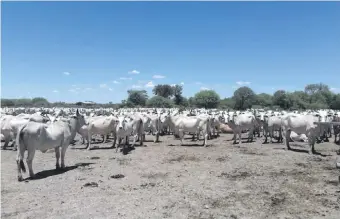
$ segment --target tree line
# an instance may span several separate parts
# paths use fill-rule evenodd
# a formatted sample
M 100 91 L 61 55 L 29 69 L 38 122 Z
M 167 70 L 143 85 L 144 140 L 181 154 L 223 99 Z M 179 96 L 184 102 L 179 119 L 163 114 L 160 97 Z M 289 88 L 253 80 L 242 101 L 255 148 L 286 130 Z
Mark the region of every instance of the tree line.
M 317 84 L 308 84 L 303 91 L 298 91 L 290 92 L 283 90 L 277 90 L 273 95 L 265 93 L 256 94 L 252 89 L 246 86 L 240 87 L 235 91 L 232 97 L 221 99 L 219 95 L 213 90 L 205 90 L 197 92 L 193 97 L 187 98 L 182 96 L 183 86 L 181 85 L 172 86 L 167 84 L 159 84 L 153 88 L 153 97 L 149 98 L 146 90 L 129 90 L 127 99 L 122 101 L 122 107 L 182 107 L 215 108 L 228 109 L 243 110 L 251 108 L 281 109 L 286 110 L 323 109 L 340 109 L 340 94 L 336 94 L 331 91 L 328 85 L 321 83 Z
M 183 96 L 183 85 L 178 85 L 160 84 L 155 86 L 152 91 L 153 95 L 150 99 L 146 90 L 127 90 L 128 95 L 127 99 L 118 104 L 109 103 L 105 104 L 97 104 L 91 107 L 108 107 L 112 108 L 133 107 L 162 107 L 169 108 L 173 107 L 192 108 L 196 107 L 201 108 L 216 108 L 242 110 L 253 108 L 279 109 L 288 110 L 321 109 L 335 109 L 340 110 L 340 94 L 336 94 L 331 91 L 328 85 L 320 83 L 307 85 L 303 91 L 298 91 L 290 92 L 283 90 L 277 90 L 273 95 L 264 93 L 257 94 L 250 88 L 246 86 L 236 89 L 232 97 L 221 99 L 219 95 L 213 90 L 203 90 L 196 93 L 193 97 L 187 98 Z M 31 99 L 1 99 L 1 106 L 16 107 L 73 107 L 86 106 L 81 102 L 72 104 L 61 102 L 50 103 L 44 98 L 38 97 Z

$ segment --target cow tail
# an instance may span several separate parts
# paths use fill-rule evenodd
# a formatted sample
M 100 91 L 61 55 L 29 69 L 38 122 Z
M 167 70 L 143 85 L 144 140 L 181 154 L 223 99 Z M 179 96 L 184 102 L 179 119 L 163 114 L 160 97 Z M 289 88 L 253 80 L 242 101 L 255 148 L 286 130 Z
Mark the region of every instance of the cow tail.
M 25 150 L 25 146 L 23 142 L 23 137 L 24 133 L 22 131 L 26 126 L 26 124 L 19 128 L 19 130 L 16 137 L 16 143 L 18 148 L 17 151 L 17 161 L 19 162 L 21 170 L 25 173 L 26 173 L 26 169 L 23 160 L 23 158 Z

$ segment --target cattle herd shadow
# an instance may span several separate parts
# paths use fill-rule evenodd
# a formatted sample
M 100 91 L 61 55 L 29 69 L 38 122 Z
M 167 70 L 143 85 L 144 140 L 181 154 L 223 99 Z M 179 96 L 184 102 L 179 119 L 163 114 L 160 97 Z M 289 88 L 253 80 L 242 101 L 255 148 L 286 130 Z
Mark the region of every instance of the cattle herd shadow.
M 35 174 L 35 175 L 33 178 L 29 177 L 23 180 L 26 181 L 38 180 L 53 176 L 59 175 L 72 170 L 76 169 L 80 167 L 86 167 L 92 164 L 96 164 L 94 163 L 77 163 L 77 164 L 70 166 L 68 166 L 63 169 L 56 169 L 44 170 Z

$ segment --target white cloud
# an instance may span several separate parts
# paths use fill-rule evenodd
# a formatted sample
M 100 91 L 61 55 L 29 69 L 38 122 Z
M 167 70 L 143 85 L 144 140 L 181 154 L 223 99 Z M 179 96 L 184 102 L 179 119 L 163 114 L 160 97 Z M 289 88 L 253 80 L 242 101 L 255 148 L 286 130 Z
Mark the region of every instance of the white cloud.
M 138 89 L 142 87 L 143 86 L 137 85 L 132 85 L 133 90 L 134 89 Z
M 109 91 L 113 91 L 113 89 L 112 88 L 108 88 Z
M 179 83 L 182 85 L 184 85 L 184 82 Z
M 247 85 L 251 84 L 251 82 L 243 81 L 238 81 L 235 83 L 241 86 L 243 85 Z
M 331 91 L 335 92 L 340 91 L 340 88 L 331 87 L 330 90 Z
M 100 88 L 106 88 L 107 86 L 107 84 L 100 84 L 100 86 L 99 84 Z
M 139 74 L 140 72 L 136 70 L 131 70 L 133 71 L 129 71 L 128 74 Z
M 76 87 L 78 85 L 72 85 L 72 87 Z
M 112 82 L 115 84 L 119 84 L 121 83 L 115 80 Z
M 88 91 L 93 90 L 93 88 L 89 87 L 86 88 L 85 89 L 84 87 L 83 92 L 87 92 Z
M 153 75 L 153 78 L 156 79 L 162 79 L 166 77 L 162 75 L 161 75 Z
M 77 93 L 77 90 L 73 89 L 69 89 L 69 92 L 76 93 Z
M 60 91 L 56 90 L 53 90 L 54 93 L 58 93 Z
M 132 78 L 130 77 L 120 77 L 120 80 L 132 80 Z
M 205 87 L 201 87 L 200 90 L 211 90 L 209 88 Z
M 152 81 L 150 81 L 144 86 L 147 87 L 151 88 L 155 86 Z
M 71 74 L 68 72 L 63 72 L 63 74 L 68 76 L 69 75 Z
M 200 82 L 195 82 L 196 85 L 202 85 L 202 83 Z

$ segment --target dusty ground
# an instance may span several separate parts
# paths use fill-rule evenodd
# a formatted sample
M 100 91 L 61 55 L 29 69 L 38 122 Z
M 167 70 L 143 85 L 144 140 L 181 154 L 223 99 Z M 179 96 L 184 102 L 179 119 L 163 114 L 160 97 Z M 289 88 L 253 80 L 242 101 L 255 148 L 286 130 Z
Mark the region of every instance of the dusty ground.
M 338 181 L 339 172 L 335 167 L 336 151 L 340 147 L 332 143 L 316 144 L 316 150 L 324 155 L 308 155 L 304 143 L 293 143 L 294 148 L 301 151 L 287 151 L 282 144 L 271 144 L 261 145 L 261 140 L 251 143 L 245 143 L 241 146 L 232 144 L 230 135 L 225 134 L 209 142 L 210 146 L 206 148 L 199 146 L 179 146 L 179 141 L 170 136 L 161 137 L 161 143 L 146 142 L 144 147 L 137 147 L 126 155 L 115 153 L 115 149 L 107 149 L 112 143 L 96 144 L 100 148 L 90 151 L 85 151 L 79 141 L 67 151 L 66 158 L 67 171 L 63 172 L 55 171 L 55 155 L 53 151 L 44 154 L 38 151 L 33 162 L 34 171 L 39 174 L 39 179 L 17 182 L 16 153 L 10 150 L 1 150 L 1 218 L 156 218 L 309 218 L 340 218 L 340 187 Z M 84 186 L 92 182 L 97 183 L 98 187 Z M 188 138 L 185 143 L 193 144 Z M 152 136 L 147 136 L 147 140 L 151 140 Z

